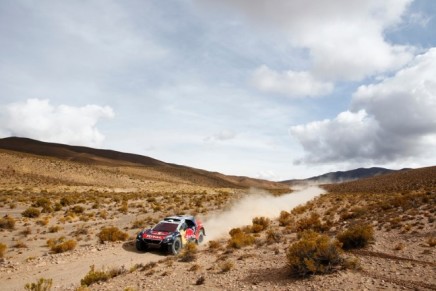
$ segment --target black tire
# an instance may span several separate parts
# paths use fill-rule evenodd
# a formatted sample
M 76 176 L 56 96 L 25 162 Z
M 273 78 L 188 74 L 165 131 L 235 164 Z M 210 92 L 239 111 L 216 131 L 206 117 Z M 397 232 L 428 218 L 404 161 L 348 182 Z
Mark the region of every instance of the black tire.
M 148 248 L 147 244 L 141 241 L 138 241 L 137 239 L 136 244 L 136 249 L 141 252 L 143 252 L 147 250 Z
M 182 242 L 180 238 L 181 237 L 177 237 L 174 241 L 170 248 L 170 251 L 173 255 L 177 255 L 179 253 L 183 246 L 182 247 Z
M 197 242 L 196 240 L 197 244 L 201 244 L 203 242 L 204 238 L 204 231 L 205 230 L 201 229 L 199 235 Z

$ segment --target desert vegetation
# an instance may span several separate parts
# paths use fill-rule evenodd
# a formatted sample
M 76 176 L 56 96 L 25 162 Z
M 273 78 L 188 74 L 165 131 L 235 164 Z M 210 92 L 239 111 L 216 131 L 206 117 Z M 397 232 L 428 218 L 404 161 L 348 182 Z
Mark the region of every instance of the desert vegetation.
M 127 288 L 153 289 L 157 280 L 162 288 L 169 288 L 174 285 L 190 288 L 195 284 L 213 288 L 306 289 L 320 288 L 331 289 L 351 281 L 363 289 L 395 289 L 399 286 L 429 290 L 434 289 L 436 281 L 424 281 L 421 277 L 433 278 L 436 240 L 435 225 L 436 215 L 435 168 L 421 169 L 408 175 L 401 174 L 335 185 L 323 185 L 329 192 L 305 204 L 294 208 L 283 206 L 283 210 L 274 217 L 265 217 L 254 214 L 251 224 L 230 229 L 227 235 L 207 241 L 202 245 L 188 244 L 178 257 L 166 256 L 157 250 L 137 254 L 134 248 L 135 235 L 144 227 L 150 227 L 164 216 L 189 213 L 204 218 L 226 210 L 235 201 L 250 194 L 247 189 L 224 187 L 216 181 L 207 186 L 199 174 L 185 179 L 186 171 L 179 173 L 173 168 L 167 171 L 162 168 L 148 168 L 134 164 L 86 163 L 22 154 L 0 152 L 5 162 L 0 167 L 0 231 L 2 235 L 0 250 L 2 280 L 6 283 L 17 282 L 23 290 L 24 284 L 20 279 L 24 272 L 34 272 L 29 289 L 60 284 L 55 278 L 49 285 L 47 281 L 39 281 L 40 277 L 52 278 L 54 273 L 37 273 L 45 268 L 55 271 L 66 269 L 77 260 L 82 263 L 83 272 L 70 283 L 83 290 L 123 290 Z M 272 196 L 280 196 L 285 192 L 275 189 Z M 311 275 L 310 281 L 300 279 Z

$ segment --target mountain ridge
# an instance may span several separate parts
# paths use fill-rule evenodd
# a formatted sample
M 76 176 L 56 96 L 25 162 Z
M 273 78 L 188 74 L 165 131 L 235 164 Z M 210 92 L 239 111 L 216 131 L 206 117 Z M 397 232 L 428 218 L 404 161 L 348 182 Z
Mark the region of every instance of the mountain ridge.
M 28 138 L 16 137 L 7 137 L 0 140 L 0 149 L 54 158 L 91 165 L 101 165 L 115 167 L 125 166 L 129 167 L 142 167 L 152 169 L 191 183 L 208 186 L 236 188 L 246 188 L 253 187 L 265 189 L 281 189 L 284 191 L 289 189 L 288 185 L 276 182 L 241 176 L 232 176 L 216 172 L 212 172 L 187 166 L 168 163 L 149 157 L 136 154 L 119 152 L 119 151 L 104 149 L 97 149 L 89 147 L 68 145 L 59 143 L 52 143 L 40 141 Z
M 389 169 L 380 167 L 372 167 L 368 168 L 359 168 L 351 170 L 345 171 L 341 171 L 329 172 L 321 175 L 315 176 L 305 179 L 293 179 L 281 181 L 279 182 L 291 185 L 302 183 L 323 183 L 327 184 L 332 183 L 339 183 L 357 180 L 392 173 L 403 171 L 410 170 L 410 168 L 406 168 L 398 170 Z

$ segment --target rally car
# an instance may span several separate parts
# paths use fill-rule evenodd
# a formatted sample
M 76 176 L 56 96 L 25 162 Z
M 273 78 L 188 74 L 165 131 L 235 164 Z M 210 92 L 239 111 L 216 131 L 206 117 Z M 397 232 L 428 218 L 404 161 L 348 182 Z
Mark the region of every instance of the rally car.
M 193 216 L 189 215 L 179 215 L 175 216 L 166 217 L 152 228 L 143 230 L 137 235 L 136 242 L 136 249 L 139 251 L 146 251 L 149 247 L 156 246 L 175 255 L 178 254 L 184 245 L 189 242 L 201 243 L 203 241 L 205 234 L 205 230 L 201 221 Z

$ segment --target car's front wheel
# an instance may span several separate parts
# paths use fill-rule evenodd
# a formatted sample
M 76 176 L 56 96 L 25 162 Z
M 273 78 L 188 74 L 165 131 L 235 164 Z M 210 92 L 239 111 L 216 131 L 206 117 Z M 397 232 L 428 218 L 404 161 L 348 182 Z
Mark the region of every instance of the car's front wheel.
M 139 240 L 137 240 L 136 243 L 136 249 L 141 252 L 143 252 L 147 250 L 148 248 L 147 244 Z
M 170 248 L 170 250 L 173 255 L 177 255 L 180 251 L 182 248 L 182 242 L 180 238 L 181 237 L 177 237 L 174 241 Z

